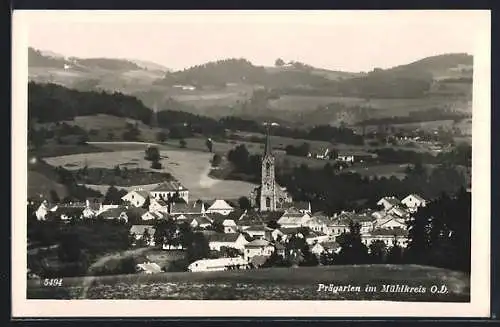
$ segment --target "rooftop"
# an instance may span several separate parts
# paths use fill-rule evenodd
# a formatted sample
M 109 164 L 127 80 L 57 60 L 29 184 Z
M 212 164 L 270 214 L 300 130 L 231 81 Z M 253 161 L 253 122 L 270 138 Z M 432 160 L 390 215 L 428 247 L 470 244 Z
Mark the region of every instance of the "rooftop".
M 266 240 L 260 239 L 256 239 L 246 244 L 245 247 L 254 248 L 262 247 L 271 245 L 270 244 L 270 242 Z
M 168 181 L 160 184 L 151 191 L 154 192 L 169 192 L 182 191 L 187 190 L 186 188 L 181 185 L 178 181 Z
M 239 238 L 241 234 L 239 233 L 213 233 L 215 234 L 208 235 L 208 241 L 211 242 L 218 242 L 233 243 Z

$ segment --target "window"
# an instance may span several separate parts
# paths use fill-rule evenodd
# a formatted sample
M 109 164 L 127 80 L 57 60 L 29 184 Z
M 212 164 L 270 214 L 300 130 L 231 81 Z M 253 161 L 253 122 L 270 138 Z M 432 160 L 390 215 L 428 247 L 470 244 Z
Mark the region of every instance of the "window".
M 266 200 L 266 206 L 267 208 L 271 207 L 271 201 L 270 197 L 267 197 Z

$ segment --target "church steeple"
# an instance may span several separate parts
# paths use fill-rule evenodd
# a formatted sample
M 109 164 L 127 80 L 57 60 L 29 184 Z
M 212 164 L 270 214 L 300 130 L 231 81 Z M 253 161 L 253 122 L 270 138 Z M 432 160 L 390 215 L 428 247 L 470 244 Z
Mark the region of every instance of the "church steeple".
M 264 156 L 268 156 L 272 155 L 272 149 L 270 139 L 270 124 L 267 124 L 266 127 L 266 138 L 264 152 Z

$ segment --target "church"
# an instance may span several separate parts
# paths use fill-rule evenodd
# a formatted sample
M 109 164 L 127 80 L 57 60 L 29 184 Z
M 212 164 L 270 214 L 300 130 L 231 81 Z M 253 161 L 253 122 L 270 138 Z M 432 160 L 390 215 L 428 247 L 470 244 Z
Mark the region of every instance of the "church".
M 257 208 L 261 211 L 280 211 L 286 207 L 286 204 L 292 203 L 292 199 L 285 188 L 278 185 L 275 179 L 275 166 L 276 162 L 272 150 L 270 139 L 269 127 L 267 128 L 266 141 L 261 166 L 261 184 L 252 191 L 250 198 L 253 206 Z

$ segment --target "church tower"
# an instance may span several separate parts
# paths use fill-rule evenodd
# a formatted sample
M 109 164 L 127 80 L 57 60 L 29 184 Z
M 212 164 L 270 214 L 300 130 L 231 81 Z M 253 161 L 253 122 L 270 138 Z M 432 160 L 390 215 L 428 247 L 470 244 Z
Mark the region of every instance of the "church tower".
M 275 211 L 277 207 L 276 195 L 275 170 L 275 158 L 272 153 L 272 150 L 270 140 L 270 127 L 268 124 L 267 129 L 266 141 L 263 158 L 262 157 L 261 174 L 260 201 L 260 211 Z

